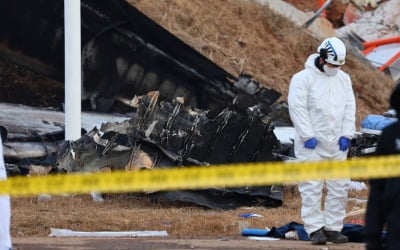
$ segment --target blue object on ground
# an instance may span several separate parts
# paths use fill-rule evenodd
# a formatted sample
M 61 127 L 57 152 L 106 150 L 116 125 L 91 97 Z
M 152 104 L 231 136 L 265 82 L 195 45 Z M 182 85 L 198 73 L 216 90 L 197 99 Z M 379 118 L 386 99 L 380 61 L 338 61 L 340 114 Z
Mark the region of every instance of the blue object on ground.
M 361 123 L 361 128 L 367 129 L 378 130 L 382 130 L 387 126 L 397 121 L 397 119 L 392 117 L 386 117 L 382 115 L 367 115 L 367 116 Z
M 242 235 L 245 236 L 267 236 L 267 235 L 269 232 L 269 230 L 263 229 L 247 228 L 242 230 Z
M 264 216 L 254 213 L 243 213 L 239 214 L 239 217 L 248 218 L 258 217 L 262 217 Z

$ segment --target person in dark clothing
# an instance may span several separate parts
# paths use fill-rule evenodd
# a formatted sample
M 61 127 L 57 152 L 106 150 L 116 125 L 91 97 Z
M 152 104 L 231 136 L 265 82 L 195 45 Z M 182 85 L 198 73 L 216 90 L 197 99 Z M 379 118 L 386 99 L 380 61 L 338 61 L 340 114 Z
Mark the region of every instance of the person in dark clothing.
M 381 179 L 370 180 L 370 191 L 367 205 L 365 235 L 367 244 L 366 249 L 370 250 L 387 249 L 389 250 L 400 249 L 400 177 L 395 178 Z M 383 130 L 378 142 L 376 154 L 379 155 L 387 155 L 400 154 L 400 83 L 398 83 L 391 95 L 390 100 L 391 107 L 396 111 L 396 115 L 398 121 L 390 125 Z M 383 242 L 381 235 L 385 224 L 386 226 L 386 238 Z

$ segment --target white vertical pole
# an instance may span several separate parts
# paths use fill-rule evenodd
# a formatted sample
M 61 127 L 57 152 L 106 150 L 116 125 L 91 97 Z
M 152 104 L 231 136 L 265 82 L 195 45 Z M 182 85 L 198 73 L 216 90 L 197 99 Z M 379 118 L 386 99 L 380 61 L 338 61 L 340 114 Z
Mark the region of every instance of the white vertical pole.
M 81 136 L 81 21 L 80 0 L 64 0 L 65 44 L 65 140 L 78 140 Z

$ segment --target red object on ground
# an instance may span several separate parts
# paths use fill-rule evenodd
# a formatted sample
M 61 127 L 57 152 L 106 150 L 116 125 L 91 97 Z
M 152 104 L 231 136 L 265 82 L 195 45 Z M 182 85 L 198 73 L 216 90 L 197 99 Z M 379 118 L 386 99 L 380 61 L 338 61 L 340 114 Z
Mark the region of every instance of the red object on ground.
M 389 67 L 389 66 L 399 58 L 400 58 L 400 52 L 397 53 L 392 57 L 383 65 L 377 70 L 382 71 Z
M 393 37 L 381 39 L 365 42 L 362 43 L 362 44 L 364 48 L 365 49 L 372 46 L 378 46 L 393 43 L 400 43 L 400 36 L 396 36 L 394 37 Z
M 371 46 L 363 50 L 363 54 L 366 55 L 372 51 L 377 47 L 375 46 Z

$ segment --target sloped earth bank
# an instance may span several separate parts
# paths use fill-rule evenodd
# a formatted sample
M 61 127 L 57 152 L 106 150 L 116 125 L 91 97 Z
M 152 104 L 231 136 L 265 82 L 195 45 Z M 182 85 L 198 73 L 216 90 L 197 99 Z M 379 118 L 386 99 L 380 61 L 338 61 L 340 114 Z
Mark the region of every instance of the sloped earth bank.
M 172 33 L 234 75 L 238 75 L 242 72 L 249 73 L 264 86 L 273 88 L 282 93 L 282 100 L 286 100 L 289 83 L 292 75 L 296 72 L 304 68 L 304 63 L 310 53 L 314 53 L 320 42 L 313 38 L 284 18 L 277 15 L 266 7 L 262 7 L 254 1 L 248 0 L 243 1 L 229 0 L 198 0 L 186 1 L 172 0 L 168 1 L 148 0 L 127 0 L 148 16 Z M 394 85 L 392 78 L 379 72 L 371 66 L 361 62 L 359 52 L 349 49 L 350 52 L 346 60 L 346 64 L 343 68 L 352 78 L 357 104 L 357 119 L 358 123 L 368 114 L 380 114 L 388 109 L 387 99 Z M 311 6 L 305 1 L 288 1 L 300 9 L 315 11 L 315 6 Z M 331 13 L 340 16 L 342 6 L 335 6 Z
M 166 249 L 199 249 L 203 250 L 210 249 L 241 249 L 245 250 L 256 249 L 285 250 L 320 250 L 324 249 L 335 250 L 358 250 L 365 249 L 364 244 L 357 243 L 339 244 L 333 244 L 329 243 L 325 246 L 314 246 L 307 242 L 292 241 L 288 240 L 270 241 L 259 241 L 242 239 L 226 238 L 207 238 L 191 239 L 139 238 L 116 238 L 112 239 L 100 238 L 79 238 L 67 239 L 59 238 L 32 237 L 28 238 L 14 238 L 15 245 L 13 249 L 28 249 L 32 250 L 63 249 L 117 249 L 121 250 L 128 249 L 133 249 L 150 250 L 157 249 L 161 250 Z

